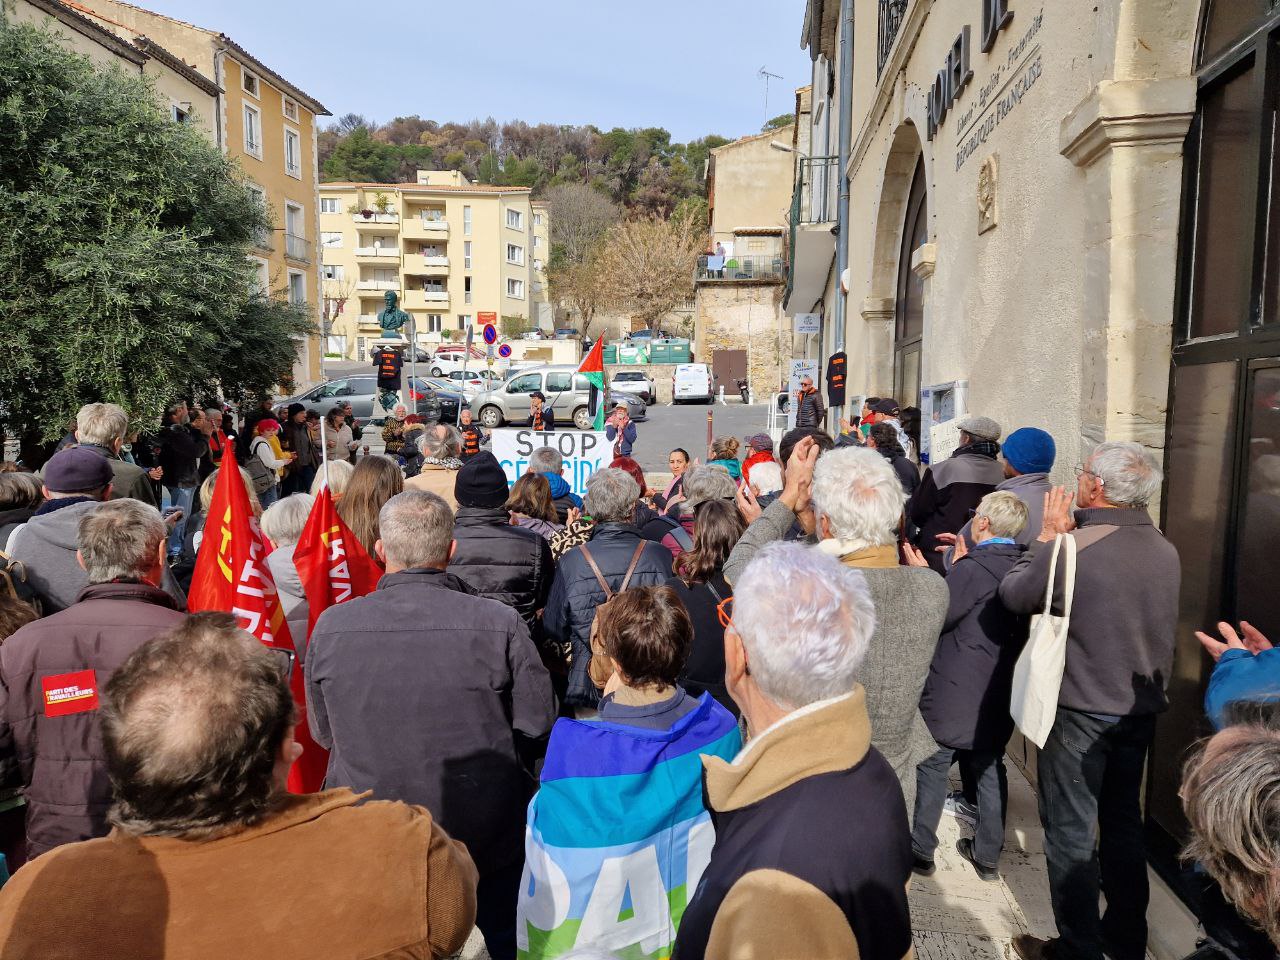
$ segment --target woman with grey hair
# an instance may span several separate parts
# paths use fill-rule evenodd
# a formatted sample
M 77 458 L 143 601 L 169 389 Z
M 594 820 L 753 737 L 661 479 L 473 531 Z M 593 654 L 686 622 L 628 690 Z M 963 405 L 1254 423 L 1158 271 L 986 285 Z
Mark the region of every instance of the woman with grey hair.
M 684 472 L 683 489 L 685 498 L 675 508 L 675 516 L 658 516 L 642 527 L 642 535 L 647 539 L 659 542 L 671 552 L 673 558 L 678 558 L 681 553 L 693 549 L 695 509 L 702 503 L 714 500 L 721 500 L 733 503 L 737 493 L 737 486 L 730 474 L 723 466 L 714 463 L 690 467 Z
M 568 550 L 560 559 L 542 622 L 548 639 L 570 647 L 571 663 L 564 702 L 590 715 L 601 697 L 588 672 L 591 660 L 590 634 L 597 607 L 629 587 L 662 585 L 672 574 L 672 557 L 661 545 L 643 539 L 632 524 L 640 489 L 634 478 L 621 469 L 608 468 L 596 473 L 588 480 L 583 512 L 595 521 L 588 541 Z
M 460 456 L 462 442 L 460 433 L 455 427 L 445 424 L 437 424 L 427 428 L 419 442 L 425 455 L 418 475 L 405 480 L 405 490 L 419 490 L 434 493 L 442 498 L 453 508 L 458 508 L 454 492 L 457 471 L 462 467 Z
M 267 558 L 267 564 L 273 576 L 290 632 L 301 653 L 307 634 L 309 607 L 293 558 L 293 552 L 307 521 L 315 498 L 309 494 L 298 493 L 284 498 L 271 505 L 263 514 L 261 520 L 261 531 L 274 548 Z M 337 463 L 330 463 L 331 470 Z

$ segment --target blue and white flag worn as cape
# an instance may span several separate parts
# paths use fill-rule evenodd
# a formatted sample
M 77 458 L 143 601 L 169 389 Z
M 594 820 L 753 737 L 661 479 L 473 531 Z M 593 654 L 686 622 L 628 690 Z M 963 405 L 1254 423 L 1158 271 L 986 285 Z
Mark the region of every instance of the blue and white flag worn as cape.
M 714 755 L 730 761 L 742 747 L 735 718 L 705 693 L 696 708 L 665 732 L 601 721 L 558 720 L 551 735 L 539 792 L 530 803 L 526 836 L 526 860 L 518 904 L 517 943 L 520 960 L 548 960 L 588 944 L 611 952 L 621 960 L 668 960 L 680 919 L 710 859 L 715 834 L 703 801 L 701 755 Z

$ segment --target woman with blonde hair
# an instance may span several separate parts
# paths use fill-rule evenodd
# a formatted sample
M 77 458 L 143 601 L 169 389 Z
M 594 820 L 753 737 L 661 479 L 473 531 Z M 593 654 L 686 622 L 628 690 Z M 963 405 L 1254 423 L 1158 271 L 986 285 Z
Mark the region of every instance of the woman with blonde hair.
M 718 437 L 712 442 L 709 453 L 709 465 L 718 465 L 727 470 L 731 478 L 736 482 L 740 480 L 742 476 L 741 465 L 738 459 L 740 443 L 736 437 L 730 436 L 728 437 Z
M 316 497 L 327 482 L 332 497 L 335 503 L 340 500 L 349 482 L 355 468 L 350 462 L 343 460 L 330 460 L 327 465 L 319 468 L 316 476 L 313 480 L 309 492 L 311 496 Z
M 379 512 L 389 499 L 404 490 L 404 478 L 400 468 L 392 458 L 381 455 L 373 455 L 361 459 L 353 470 L 342 497 L 336 505 L 338 514 L 372 558 L 376 558 L 374 546 L 379 538 Z

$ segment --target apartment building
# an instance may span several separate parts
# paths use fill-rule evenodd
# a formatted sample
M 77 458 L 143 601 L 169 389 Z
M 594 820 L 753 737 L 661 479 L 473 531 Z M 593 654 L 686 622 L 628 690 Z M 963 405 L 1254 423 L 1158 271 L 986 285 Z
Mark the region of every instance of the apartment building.
M 549 242 L 549 216 L 545 205 L 532 203 L 530 189 L 473 184 L 457 171 L 418 171 L 417 183 L 391 184 L 333 182 L 320 185 L 320 240 L 322 244 L 327 352 L 351 359 L 366 359 L 381 331 L 376 318 L 388 290 L 398 293 L 401 307 L 413 316 L 417 341 L 421 346 L 459 337 L 483 313 L 537 320 L 549 311 L 544 260 Z
M 310 305 L 317 327 L 321 328 L 321 287 L 317 235 L 317 118 L 330 115 L 326 107 L 292 84 L 223 33 L 164 16 L 118 0 L 80 0 L 72 5 L 107 29 L 123 37 L 142 37 L 160 46 L 215 84 L 218 90 L 213 112 L 215 139 L 225 154 L 236 159 L 273 220 L 273 230 L 262 235 L 252 255 L 262 287 L 295 303 Z M 300 344 L 293 377 L 299 385 L 321 380 L 321 338 L 313 337 Z
M 132 32 L 121 35 L 108 29 L 88 12 L 78 8 L 78 4 L 49 0 L 17 0 L 4 10 L 11 22 L 33 24 L 57 36 L 66 47 L 89 58 L 100 66 L 117 65 L 129 72 L 145 74 L 151 78 L 162 105 L 167 108 L 175 121 L 190 123 L 203 130 L 212 142 L 216 142 L 216 126 L 218 85 L 149 38 Z

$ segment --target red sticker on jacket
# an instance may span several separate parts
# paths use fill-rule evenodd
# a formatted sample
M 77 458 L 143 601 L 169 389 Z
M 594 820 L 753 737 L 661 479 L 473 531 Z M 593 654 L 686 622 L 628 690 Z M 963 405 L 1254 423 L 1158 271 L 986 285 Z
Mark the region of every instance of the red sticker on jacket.
M 42 678 L 45 716 L 52 718 L 96 710 L 99 704 L 99 698 L 95 672 L 91 669 L 77 672 L 55 675 Z

